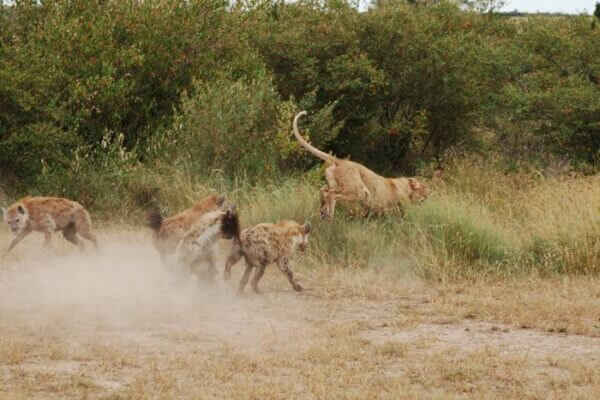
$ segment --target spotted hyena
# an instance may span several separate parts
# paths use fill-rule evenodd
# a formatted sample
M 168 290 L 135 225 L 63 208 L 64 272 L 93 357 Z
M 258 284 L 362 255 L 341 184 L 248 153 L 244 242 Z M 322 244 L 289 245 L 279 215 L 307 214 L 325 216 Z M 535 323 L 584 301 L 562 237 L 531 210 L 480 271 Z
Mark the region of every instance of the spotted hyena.
M 42 197 L 31 197 L 27 196 L 7 209 L 3 209 L 4 221 L 8 226 L 11 232 L 16 236 L 10 244 L 8 251 L 10 251 L 30 233 L 36 231 L 44 233 L 46 246 L 50 245 L 52 232 L 62 231 L 64 238 L 83 249 L 86 245 L 78 238 L 77 234 L 90 241 L 97 247 L 97 240 L 91 229 L 91 220 L 89 214 L 82 205 L 74 201 L 62 198 Z
M 191 207 L 179 213 L 167 218 L 163 218 L 158 211 L 151 212 L 148 216 L 148 225 L 154 232 L 154 245 L 164 261 L 167 255 L 173 254 L 182 238 L 200 217 L 208 212 L 226 209 L 229 205 L 224 195 L 213 194 L 206 197 Z
M 197 264 L 203 261 L 208 262 L 208 273 L 211 280 L 216 275 L 215 260 L 215 248 L 216 244 L 219 239 L 234 239 L 239 240 L 240 232 L 238 215 L 235 207 L 231 207 L 224 211 L 220 210 L 211 211 L 199 217 L 193 225 L 185 234 L 176 248 L 175 253 L 176 259 L 179 264 L 194 271 Z
M 294 290 L 300 292 L 303 288 L 295 281 L 291 267 L 291 259 L 296 248 L 302 251 L 307 247 L 309 234 L 311 227 L 309 221 L 302 225 L 294 221 L 287 220 L 274 223 L 263 223 L 256 225 L 241 232 L 239 240 L 234 240 L 232 251 L 226 262 L 224 274 L 224 279 L 229 279 L 232 267 L 244 256 L 246 263 L 246 268 L 239 285 L 239 292 L 243 291 L 254 268 L 254 272 L 251 284 L 254 291 L 259 294 L 258 283 L 263 275 L 268 264 L 276 263 L 279 268 L 287 277 Z

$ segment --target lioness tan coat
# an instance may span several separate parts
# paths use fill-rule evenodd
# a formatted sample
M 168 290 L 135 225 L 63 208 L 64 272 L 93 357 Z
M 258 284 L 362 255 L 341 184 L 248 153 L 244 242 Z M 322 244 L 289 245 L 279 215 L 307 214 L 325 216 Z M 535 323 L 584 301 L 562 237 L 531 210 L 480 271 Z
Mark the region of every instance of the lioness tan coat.
M 300 134 L 297 125 L 300 117 L 306 115 L 306 111 L 301 111 L 294 117 L 293 126 L 294 134 L 299 143 L 311 153 L 325 161 L 329 164 L 324 175 L 328 184 L 321 189 L 321 217 L 332 220 L 334 213 L 335 205 L 338 200 L 360 203 L 366 211 L 380 214 L 394 207 L 404 208 L 407 204 L 422 201 L 428 196 L 428 192 L 424 185 L 415 178 L 386 178 L 379 175 L 362 165 L 349 160 L 343 160 L 323 152 L 309 144 Z

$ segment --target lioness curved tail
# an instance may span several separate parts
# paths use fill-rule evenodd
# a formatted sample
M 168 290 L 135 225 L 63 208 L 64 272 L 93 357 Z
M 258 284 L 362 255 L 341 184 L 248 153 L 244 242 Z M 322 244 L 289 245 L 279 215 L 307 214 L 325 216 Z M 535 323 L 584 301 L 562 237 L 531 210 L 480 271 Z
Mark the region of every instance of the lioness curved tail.
M 293 121 L 293 131 L 296 138 L 301 145 L 312 154 L 332 165 L 325 170 L 327 185 L 320 189 L 321 197 L 321 217 L 329 220 L 333 219 L 335 205 L 338 200 L 360 203 L 366 212 L 380 214 L 393 207 L 398 207 L 402 209 L 408 204 L 423 201 L 428 195 L 428 191 L 424 185 L 415 178 L 386 178 L 377 174 L 361 164 L 348 160 L 343 160 L 317 149 L 302 137 L 298 129 L 298 120 L 308 112 L 302 110 L 295 117 Z
M 300 111 L 295 117 L 293 121 L 293 128 L 294 134 L 299 143 L 306 149 L 311 153 L 321 159 L 327 162 L 336 163 L 337 159 L 333 156 L 322 151 L 316 148 L 306 141 L 301 135 L 298 129 L 298 121 L 302 116 L 307 115 L 307 111 Z

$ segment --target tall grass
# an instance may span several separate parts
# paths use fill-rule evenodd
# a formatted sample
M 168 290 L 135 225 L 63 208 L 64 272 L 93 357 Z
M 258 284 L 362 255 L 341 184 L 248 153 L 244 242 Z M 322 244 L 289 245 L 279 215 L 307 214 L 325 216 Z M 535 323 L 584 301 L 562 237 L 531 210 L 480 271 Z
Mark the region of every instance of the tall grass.
M 218 171 L 198 171 L 180 166 L 158 165 L 148 169 L 137 169 L 119 191 L 102 195 L 115 197 L 107 203 L 110 210 L 95 202 L 92 210 L 98 220 L 114 219 L 142 225 L 146 208 L 159 206 L 167 216 L 188 207 L 211 192 L 225 193 L 239 209 L 243 226 L 286 219 L 309 220 L 313 225 L 309 251 L 303 256 L 302 263 L 308 266 L 325 265 L 333 268 L 385 270 L 402 275 L 417 275 L 430 279 L 466 278 L 487 275 L 518 276 L 522 274 L 580 274 L 600 272 L 600 177 L 545 177 L 537 172 L 502 173 L 497 165 L 490 165 L 475 159 L 454 160 L 441 176 L 427 181 L 432 193 L 423 204 L 409 208 L 406 213 L 392 212 L 383 217 L 363 218 L 351 207 L 340 204 L 333 222 L 324 222 L 319 217 L 319 185 L 313 173 L 250 185 L 244 176 L 230 178 Z M 116 214 L 114 204 L 121 204 Z

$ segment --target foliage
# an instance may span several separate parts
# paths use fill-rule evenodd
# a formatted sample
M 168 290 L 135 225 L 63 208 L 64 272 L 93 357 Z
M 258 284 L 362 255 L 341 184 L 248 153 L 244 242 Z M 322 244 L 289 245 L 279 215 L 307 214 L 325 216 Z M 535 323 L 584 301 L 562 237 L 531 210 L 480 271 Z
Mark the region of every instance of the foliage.
M 131 184 L 138 167 L 150 168 L 166 162 L 208 176 L 217 171 L 231 178 L 245 176 L 250 183 L 308 171 L 315 183 L 320 162 L 301 149 L 291 135 L 291 121 L 298 110 L 308 109 L 308 117 L 302 120 L 303 133 L 319 148 L 358 161 L 383 174 L 413 174 L 432 164 L 442 168 L 446 153 L 454 151 L 495 152 L 513 159 L 515 165 L 525 162 L 542 165 L 558 158 L 587 173 L 598 172 L 600 96 L 600 30 L 589 28 L 589 17 L 505 18 L 493 12 L 503 1 L 470 1 L 462 8 L 457 1 L 409 2 L 403 0 L 377 1 L 366 11 L 359 11 L 354 2 L 345 0 L 302 0 L 291 3 L 275 0 L 250 0 L 230 3 L 222 0 L 132 1 L 24 0 L 0 4 L 0 183 L 12 197 L 27 192 L 54 192 L 79 196 L 95 187 L 102 192 L 99 182 Z M 95 177 L 92 183 L 72 179 L 74 171 L 86 171 Z
M 597 50 L 600 46 L 600 31 L 589 29 L 587 17 L 557 18 L 537 17 L 523 26 L 517 37 L 522 40 L 523 73 L 519 74 L 504 90 L 507 103 L 506 113 L 508 117 L 527 127 L 534 134 L 531 142 L 571 160 L 593 164 L 597 164 L 600 148 L 600 55 Z

